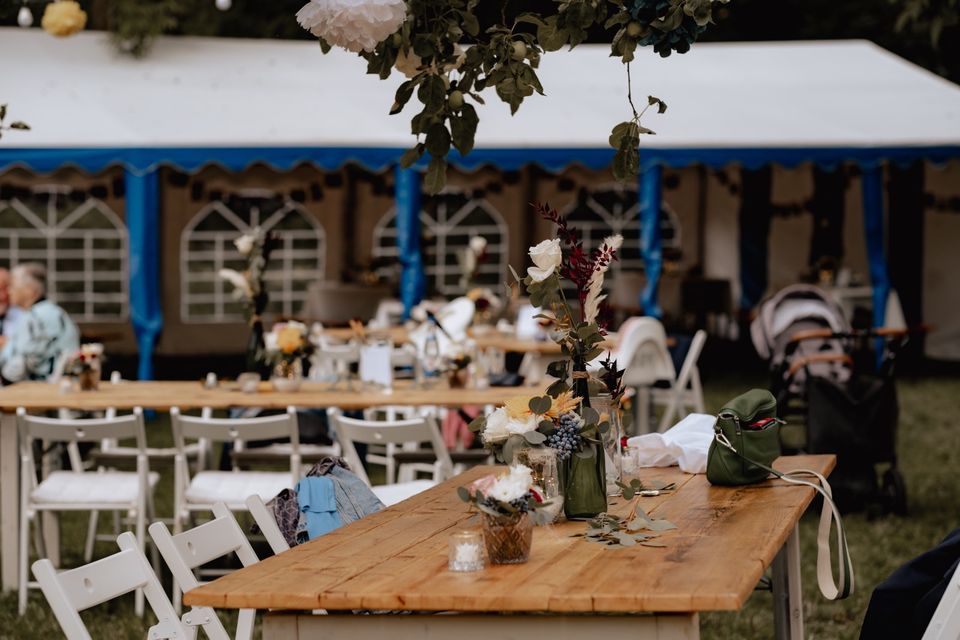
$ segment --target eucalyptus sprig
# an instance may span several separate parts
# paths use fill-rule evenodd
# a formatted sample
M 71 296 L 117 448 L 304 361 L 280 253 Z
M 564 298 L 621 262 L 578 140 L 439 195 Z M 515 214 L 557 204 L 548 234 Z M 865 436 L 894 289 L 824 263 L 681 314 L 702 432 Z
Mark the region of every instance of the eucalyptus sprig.
M 24 122 L 20 121 L 14 121 L 7 125 L 3 125 L 7 114 L 7 104 L 0 104 L 0 139 L 4 130 L 30 130 L 30 126 Z
M 656 539 L 660 533 L 678 528 L 674 524 L 664 519 L 653 519 L 641 509 L 635 507 L 628 518 L 624 518 L 608 513 L 603 513 L 594 518 L 587 521 L 585 533 L 572 534 L 572 537 L 583 537 L 587 542 L 599 543 L 609 547 L 626 547 L 638 545 L 653 547 L 666 547 L 665 543 Z
M 515 114 L 525 98 L 545 92 L 536 71 L 544 54 L 567 46 L 572 48 L 583 42 L 591 29 L 599 27 L 611 35 L 611 55 L 628 64 L 634 58 L 636 47 L 650 46 L 663 57 L 674 51 L 684 53 L 711 20 L 712 0 L 562 0 L 541 11 L 509 12 L 510 4 L 502 1 L 500 17 L 491 24 L 482 24 L 478 12 L 479 0 L 407 0 L 407 19 L 395 33 L 378 44 L 374 50 L 359 53 L 367 62 L 367 72 L 386 79 L 401 62 L 408 79 L 398 87 L 390 114 L 400 113 L 416 94 L 420 107 L 411 120 L 411 131 L 417 143 L 401 156 L 401 166 L 410 167 L 429 155 L 424 185 L 429 193 L 439 192 L 446 183 L 447 157 L 452 147 L 465 156 L 473 150 L 479 119 L 474 103 L 484 104 L 483 93 L 491 89 Z M 639 135 L 653 132 L 639 123 L 644 111 L 633 110 L 633 118 L 615 127 L 609 142 L 616 151 L 613 169 L 616 177 L 624 179 L 639 172 Z M 667 106 L 658 99 L 654 103 L 662 114 Z M 330 45 L 321 41 L 321 49 L 328 51 Z M 464 52 L 460 43 L 471 45 Z

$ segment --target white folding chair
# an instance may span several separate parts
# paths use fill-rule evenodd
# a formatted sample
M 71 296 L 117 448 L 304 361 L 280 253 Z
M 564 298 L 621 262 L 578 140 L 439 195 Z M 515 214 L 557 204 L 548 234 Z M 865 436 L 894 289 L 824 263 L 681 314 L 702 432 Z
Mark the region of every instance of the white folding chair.
M 174 533 L 178 534 L 182 531 L 183 521 L 194 513 L 212 511 L 214 503 L 223 502 L 232 512 L 245 510 L 245 499 L 254 493 L 268 500 L 283 489 L 293 487 L 300 479 L 301 458 L 296 410 L 289 406 L 285 414 L 265 417 L 226 419 L 183 416 L 175 406 L 170 412 L 175 444 L 178 450 L 175 462 Z M 195 440 L 206 438 L 212 442 L 228 442 L 288 438 L 290 442 L 288 461 L 290 471 L 280 472 L 246 470 L 220 471 L 201 471 L 191 477 L 184 452 L 187 439 Z
M 670 387 L 666 389 L 652 388 L 652 397 L 654 406 L 664 406 L 664 412 L 659 423 L 658 431 L 663 432 L 672 425 L 674 420 L 690 410 L 700 413 L 704 413 L 704 402 L 701 382 L 697 363 L 706 340 L 707 334 L 702 328 L 695 333 L 677 378 L 670 381 Z
M 30 526 L 38 513 L 86 510 L 127 512 L 133 519 L 142 551 L 148 512 L 152 507 L 152 490 L 158 479 L 158 474 L 150 472 L 146 452 L 146 441 L 141 408 L 135 408 L 132 414 L 114 418 L 72 419 L 58 419 L 29 416 L 23 408 L 16 410 L 21 442 L 21 497 L 19 572 L 19 613 L 24 614 L 27 598 L 27 588 L 36 584 L 27 581 Z M 34 440 L 72 444 L 83 442 L 98 442 L 105 438 L 135 441 L 138 452 L 136 459 L 137 472 L 107 471 L 84 471 L 81 464 L 68 471 L 53 471 L 40 482 L 36 476 L 33 449 Z M 138 590 L 136 598 L 136 611 L 139 616 L 143 610 L 143 594 Z M 46 556 L 42 536 L 38 535 L 37 542 L 40 554 Z
M 130 532 L 125 532 L 116 539 L 120 552 L 82 567 L 59 573 L 48 559 L 41 559 L 32 564 L 32 571 L 66 637 L 70 640 L 91 640 L 90 635 L 79 614 L 82 611 L 135 590 L 143 594 L 159 622 L 148 630 L 147 638 L 163 638 L 177 640 L 194 640 L 195 632 L 183 626 L 142 551 L 136 537 Z
M 960 569 L 956 569 L 923 635 L 921 640 L 955 640 L 960 637 Z
M 90 453 L 91 462 L 104 470 L 128 463 L 136 458 L 137 452 L 135 447 L 121 446 L 116 439 L 105 439 L 100 442 L 99 448 Z M 119 533 L 119 523 L 115 517 L 114 534 L 97 534 L 99 511 L 92 511 L 89 520 L 87 537 L 84 550 L 84 562 L 88 563 L 92 560 L 95 542 L 100 541 L 112 541 Z M 195 443 L 192 443 L 186 447 L 187 458 L 196 460 L 197 471 L 206 469 L 210 451 L 210 444 L 204 438 Z M 159 463 L 173 464 L 177 451 L 176 447 L 147 447 L 146 453 L 150 464 Z M 109 384 L 122 384 L 124 381 L 119 371 L 112 371 Z M 109 407 L 104 413 L 107 418 L 117 417 L 117 410 Z M 213 415 L 211 408 L 206 407 L 201 410 L 201 416 L 209 418 Z M 74 454 L 79 461 L 79 453 L 74 446 L 69 449 L 72 461 Z M 172 518 L 163 520 L 172 523 Z M 72 463 L 76 469 L 76 463 Z
M 430 465 L 433 476 L 431 480 L 415 480 L 371 487 L 375 495 L 387 506 L 397 503 L 425 490 L 452 475 L 453 466 L 449 453 L 444 445 L 435 421 L 431 418 L 422 417 L 408 420 L 374 421 L 347 418 L 334 411 L 330 411 L 330 419 L 344 452 L 344 456 L 354 473 L 370 486 L 370 481 L 354 444 L 358 442 L 370 445 L 421 443 L 427 442 L 431 445 L 436 461 Z
M 254 520 L 261 531 L 274 554 L 277 555 L 286 551 L 290 548 L 278 525 L 274 516 L 267 508 L 261 496 L 254 494 L 246 498 L 245 503 Z
M 212 506 L 214 519 L 183 533 L 171 535 L 164 522 L 156 522 L 150 525 L 149 533 L 174 578 L 174 603 L 177 608 L 182 594 L 197 588 L 201 584 L 194 573 L 195 569 L 216 559 L 235 553 L 244 567 L 256 564 L 259 560 L 230 510 L 224 503 L 217 503 Z M 184 627 L 202 627 L 210 640 L 229 640 L 229 636 L 213 609 L 209 607 L 194 607 L 182 616 Z M 235 636 L 236 640 L 249 640 L 252 636 L 256 609 L 240 609 Z

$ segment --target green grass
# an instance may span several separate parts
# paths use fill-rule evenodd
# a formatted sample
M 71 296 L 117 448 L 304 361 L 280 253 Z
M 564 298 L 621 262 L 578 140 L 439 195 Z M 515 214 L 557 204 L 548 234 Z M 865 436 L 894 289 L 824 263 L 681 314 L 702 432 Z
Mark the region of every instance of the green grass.
M 815 571 L 817 514 L 808 513 L 801 524 L 805 620 L 807 639 L 826 638 L 840 640 L 857 637 L 872 589 L 902 563 L 932 546 L 960 524 L 960 486 L 955 475 L 960 469 L 960 451 L 957 447 L 956 411 L 960 388 L 960 379 L 924 378 L 899 381 L 901 412 L 899 432 L 900 467 L 907 480 L 911 515 L 904 517 L 889 516 L 872 521 L 860 513 L 844 517 L 855 567 L 857 592 L 847 600 L 831 603 L 821 597 L 816 584 Z M 702 637 L 706 640 L 736 638 L 767 638 L 772 635 L 773 625 L 770 593 L 757 591 L 740 612 L 707 613 L 701 616 Z M 22 619 L 16 616 L 16 593 L 0 595 L 0 638 L 42 638 L 61 637 L 60 631 L 40 592 L 31 592 L 27 613 Z M 94 638 L 144 638 L 148 624 L 133 615 L 132 598 L 122 598 L 82 614 Z M 85 516 L 73 515 L 63 517 L 63 566 L 79 566 L 86 527 Z M 716 412 L 723 402 L 760 381 L 731 377 L 706 381 L 707 411 Z M 159 468 L 162 477 L 157 492 L 157 508 L 162 515 L 171 513 L 171 469 Z M 169 445 L 169 427 L 163 416 L 148 425 L 148 437 L 154 446 Z M 105 556 L 116 549 L 111 544 L 99 543 L 97 553 Z M 105 517 L 101 529 L 107 532 Z

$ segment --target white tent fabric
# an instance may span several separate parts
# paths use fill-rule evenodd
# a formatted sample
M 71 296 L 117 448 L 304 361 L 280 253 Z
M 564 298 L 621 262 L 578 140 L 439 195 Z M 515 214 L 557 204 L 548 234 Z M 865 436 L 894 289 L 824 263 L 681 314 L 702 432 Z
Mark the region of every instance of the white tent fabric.
M 0 30 L 0 58 L 9 61 L 0 77 L 0 98 L 10 105 L 10 118 L 27 120 L 34 129 L 28 134 L 7 134 L 0 145 L 22 148 L 288 146 L 406 148 L 413 144 L 408 125 L 417 99 L 399 116 L 387 116 L 395 90 L 403 78 L 398 72 L 385 82 L 364 73 L 366 62 L 339 49 L 326 56 L 311 42 L 173 37 L 160 37 L 150 55 L 141 61 L 114 52 L 105 33 L 85 32 L 66 39 L 54 38 L 37 29 L 4 28 Z M 665 115 L 649 113 L 644 123 L 659 134 L 643 139 L 644 146 L 660 148 L 739 148 L 960 146 L 960 88 L 865 41 L 816 42 L 697 44 L 690 53 L 662 59 L 644 50 L 632 67 L 635 96 L 657 95 L 670 105 Z M 605 148 L 611 127 L 629 116 L 624 66 L 603 46 L 585 46 L 544 56 L 539 74 L 548 96 L 527 98 L 515 117 L 494 95 L 480 108 L 477 148 Z

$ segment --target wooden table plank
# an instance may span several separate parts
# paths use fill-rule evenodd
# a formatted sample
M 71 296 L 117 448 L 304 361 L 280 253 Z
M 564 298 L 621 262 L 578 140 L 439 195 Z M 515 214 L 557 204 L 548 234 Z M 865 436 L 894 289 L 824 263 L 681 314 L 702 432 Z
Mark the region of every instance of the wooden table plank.
M 282 393 L 274 391 L 268 382 L 261 383 L 260 392 L 253 394 L 242 393 L 236 383 L 225 382 L 208 390 L 198 381 L 150 381 L 144 382 L 102 383 L 97 391 L 61 393 L 56 385 L 40 382 L 23 382 L 0 388 L 0 411 L 11 412 L 21 406 L 31 411 L 65 408 L 90 411 L 110 408 L 127 409 L 137 406 L 167 411 L 174 405 L 182 409 L 208 407 L 219 409 L 233 407 L 284 408 L 288 406 L 311 407 L 338 407 L 346 410 L 389 405 L 450 406 L 499 404 L 511 396 L 527 393 L 534 395 L 543 392 L 543 387 L 493 387 L 482 389 L 461 388 L 451 389 L 441 382 L 430 388 L 418 388 L 410 384 L 400 384 L 390 393 L 333 389 L 326 383 L 304 382 L 299 391 Z
M 582 521 L 535 528 L 531 560 L 523 565 L 489 566 L 479 573 L 455 574 L 446 570 L 447 541 L 450 531 L 470 525 L 471 512 L 457 497 L 454 489 L 492 470 L 487 467 L 473 469 L 420 495 L 276 557 L 221 578 L 185 595 L 187 604 L 232 608 L 315 609 L 394 609 L 442 611 L 655 612 L 681 612 L 740 609 L 811 500 L 813 490 L 773 481 L 747 487 L 712 487 L 702 475 L 687 475 L 674 468 L 642 470 L 641 478 L 678 482 L 677 491 L 641 501 L 646 512 L 672 520 L 679 528 L 661 535 L 665 548 L 636 547 L 608 549 L 570 536 L 585 530 Z M 810 468 L 827 474 L 833 467 L 834 456 L 782 457 L 775 465 L 780 469 Z M 610 511 L 625 516 L 631 504 L 617 498 Z

